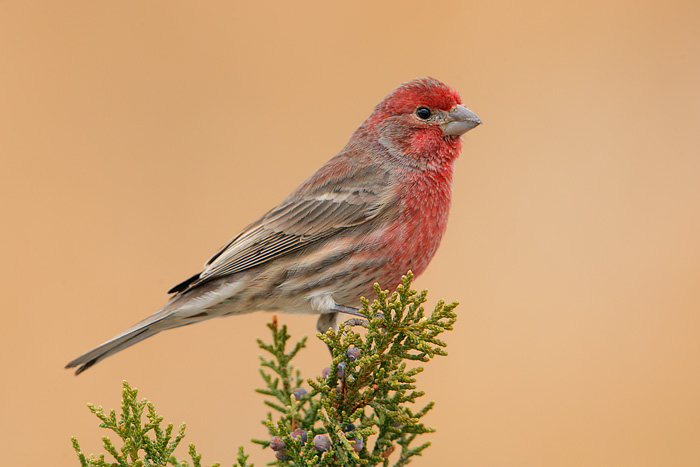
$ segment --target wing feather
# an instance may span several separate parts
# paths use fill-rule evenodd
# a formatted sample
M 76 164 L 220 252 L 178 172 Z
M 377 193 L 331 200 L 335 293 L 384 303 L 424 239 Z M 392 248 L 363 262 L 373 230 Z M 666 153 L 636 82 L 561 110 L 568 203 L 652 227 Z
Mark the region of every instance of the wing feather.
M 311 190 L 304 190 L 304 185 L 282 203 L 245 229 L 217 252 L 206 264 L 204 270 L 198 275 L 171 289 L 174 292 L 181 292 L 213 279 L 243 271 L 258 266 L 281 256 L 289 254 L 348 228 L 362 224 L 374 218 L 391 204 L 394 197 L 390 194 L 389 172 L 375 171 L 370 182 L 364 177 L 361 187 L 350 183 L 328 183 L 326 189 L 320 189 L 316 186 Z M 345 176 L 345 182 L 352 182 L 352 176 Z

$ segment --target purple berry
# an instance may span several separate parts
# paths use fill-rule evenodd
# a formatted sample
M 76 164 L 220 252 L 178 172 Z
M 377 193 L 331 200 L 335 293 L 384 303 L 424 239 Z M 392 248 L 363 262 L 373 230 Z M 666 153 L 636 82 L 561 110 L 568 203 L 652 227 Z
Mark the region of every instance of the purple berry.
M 360 349 L 356 347 L 352 347 L 348 349 L 346 353 L 348 357 L 352 360 L 354 360 L 360 357 L 361 353 L 361 349 Z
M 300 400 L 303 396 L 307 394 L 307 390 L 303 388 L 297 388 L 291 393 L 295 396 L 296 400 Z
M 314 440 L 314 446 L 318 451 L 323 452 L 327 451 L 331 445 L 331 441 L 327 434 L 319 434 L 314 437 L 313 442 Z
M 359 438 L 355 438 L 352 444 L 352 447 L 355 452 L 359 452 L 363 449 L 364 445 L 364 442 L 362 437 L 357 437 Z
M 324 367 L 322 371 L 322 377 L 325 379 L 327 379 L 330 374 L 330 367 Z
M 290 457 L 286 449 L 282 449 L 284 450 L 277 451 L 275 454 L 275 456 L 278 460 L 285 461 L 290 459 Z
M 345 378 L 345 362 L 340 362 L 337 367 L 337 374 L 340 379 Z
M 307 436 L 308 436 L 306 431 L 300 428 L 298 428 L 291 432 L 290 436 L 293 438 L 299 438 L 301 445 L 304 446 L 307 440 Z
M 275 451 L 280 451 L 285 448 L 285 442 L 278 436 L 274 436 L 273 438 L 272 436 L 270 443 L 270 447 Z

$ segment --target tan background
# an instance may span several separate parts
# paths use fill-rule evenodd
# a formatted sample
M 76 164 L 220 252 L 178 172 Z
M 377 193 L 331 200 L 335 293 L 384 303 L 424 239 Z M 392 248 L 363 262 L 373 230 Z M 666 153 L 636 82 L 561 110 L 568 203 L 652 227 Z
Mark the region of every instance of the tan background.
M 0 18 L 0 110 L 2 303 L 0 441 L 6 465 L 77 465 L 68 438 L 77 434 L 88 451 L 98 451 L 101 434 L 85 402 L 115 407 L 123 378 L 129 380 L 173 422 L 188 422 L 188 441 L 196 443 L 208 462 L 232 463 L 237 444 L 245 444 L 259 466 L 271 458 L 247 440 L 265 435 L 257 369 L 255 337 L 265 334 L 265 313 L 209 322 L 162 334 L 105 361 L 76 379 L 62 364 L 159 308 L 169 287 L 197 271 L 205 259 L 247 223 L 278 202 L 304 178 L 334 154 L 383 96 L 403 81 L 428 74 L 452 84 L 486 124 L 467 135 L 464 152 L 457 164 L 450 224 L 440 252 L 415 286 L 430 289 L 430 304 L 441 298 L 461 301 L 457 330 L 448 337 L 450 356 L 431 365 L 420 383 L 437 405 L 428 421 L 440 430 L 430 438 L 435 445 L 415 465 L 534 466 L 695 466 L 700 464 L 700 11 L 698 1 L 556 2 L 282 2 L 274 6 L 260 2 L 81 2 L 3 2 Z M 311 376 L 326 365 L 326 349 L 315 341 L 298 363 Z M 296 337 L 313 332 L 313 317 L 284 316 Z

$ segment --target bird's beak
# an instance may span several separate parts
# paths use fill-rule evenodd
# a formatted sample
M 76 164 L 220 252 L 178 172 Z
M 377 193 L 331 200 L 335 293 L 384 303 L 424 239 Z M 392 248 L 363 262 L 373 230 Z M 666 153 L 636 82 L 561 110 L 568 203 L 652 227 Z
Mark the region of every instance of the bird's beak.
M 482 123 L 478 116 L 464 106 L 462 105 L 457 105 L 448 112 L 446 121 L 441 126 L 443 131 L 443 135 L 448 136 L 460 136 Z

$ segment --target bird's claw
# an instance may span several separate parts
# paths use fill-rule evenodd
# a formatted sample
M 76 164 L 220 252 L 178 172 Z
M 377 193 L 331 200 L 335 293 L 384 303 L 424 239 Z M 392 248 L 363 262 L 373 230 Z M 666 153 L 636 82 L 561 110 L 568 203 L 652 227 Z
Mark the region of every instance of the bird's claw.
M 351 318 L 347 320 L 342 324 L 352 327 L 357 326 L 361 326 L 367 329 L 369 325 L 369 321 L 366 317 L 361 318 L 355 317 L 356 318 Z M 383 319 L 385 315 L 381 312 L 376 312 L 376 318 Z M 381 328 L 385 330 L 385 326 L 382 325 Z

